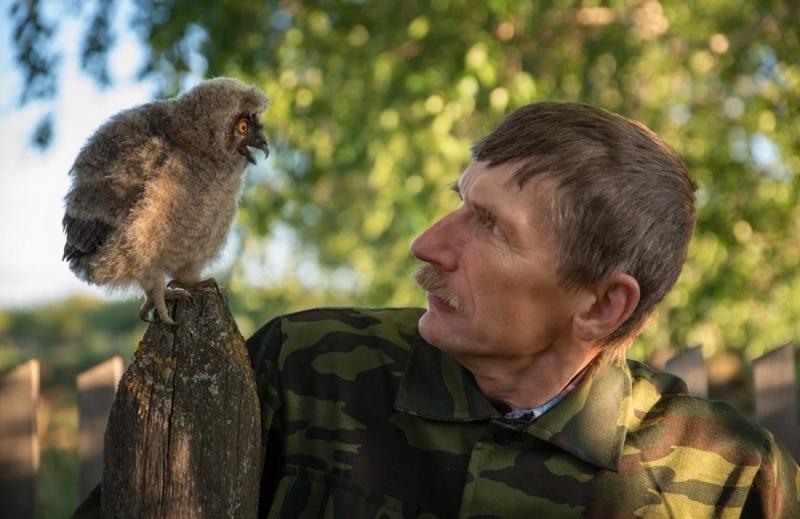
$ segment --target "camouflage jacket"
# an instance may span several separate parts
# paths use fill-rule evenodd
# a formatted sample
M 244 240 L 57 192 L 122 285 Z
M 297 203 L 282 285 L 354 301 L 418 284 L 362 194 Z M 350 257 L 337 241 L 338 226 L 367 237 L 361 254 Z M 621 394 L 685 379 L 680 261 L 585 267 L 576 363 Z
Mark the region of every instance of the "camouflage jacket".
M 660 517 L 800 517 L 800 476 L 797 465 L 776 443 L 769 432 L 752 424 L 726 404 L 689 397 L 682 381 L 630 360 L 626 368 L 609 367 L 586 379 L 558 405 L 533 423 L 523 426 L 505 421 L 482 394 L 468 371 L 422 339 L 417 332 L 418 309 L 357 310 L 353 309 L 318 309 L 276 318 L 248 340 L 262 402 L 262 417 L 265 454 L 261 510 L 264 517 L 475 517 Z
M 420 309 L 317 309 L 279 317 L 267 324 L 248 341 L 262 405 L 264 463 L 259 517 L 284 518 L 438 517 L 443 518 L 586 517 L 611 518 L 800 517 L 800 476 L 796 463 L 776 443 L 769 432 L 754 425 L 725 403 L 706 401 L 688 396 L 683 381 L 630 360 L 625 368 L 610 366 L 587 378 L 548 413 L 526 425 L 506 421 L 481 393 L 469 372 L 421 338 L 416 330 Z

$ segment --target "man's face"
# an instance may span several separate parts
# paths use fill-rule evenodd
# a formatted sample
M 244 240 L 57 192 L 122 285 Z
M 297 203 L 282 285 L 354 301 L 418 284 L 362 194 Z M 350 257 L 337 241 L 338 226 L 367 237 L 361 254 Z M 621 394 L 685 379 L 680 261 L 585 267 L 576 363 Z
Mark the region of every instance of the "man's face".
M 461 359 L 483 357 L 523 361 L 569 337 L 571 318 L 577 309 L 578 297 L 558 286 L 555 267 L 556 247 L 548 219 L 550 200 L 547 180 L 530 182 L 520 189 L 514 181 L 509 181 L 518 164 L 504 164 L 489 169 L 484 161 L 470 165 L 458 181 L 457 191 L 462 200 L 461 205 L 435 223 L 412 243 L 411 253 L 424 264 L 416 278 L 427 292 L 428 310 L 419 321 L 419 331 L 429 343 Z

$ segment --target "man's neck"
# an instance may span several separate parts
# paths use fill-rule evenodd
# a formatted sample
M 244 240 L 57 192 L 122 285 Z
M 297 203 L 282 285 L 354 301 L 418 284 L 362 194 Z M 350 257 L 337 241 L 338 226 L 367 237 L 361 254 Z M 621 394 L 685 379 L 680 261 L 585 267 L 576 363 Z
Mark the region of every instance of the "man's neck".
M 599 351 L 595 349 L 586 350 L 569 353 L 563 349 L 549 348 L 532 358 L 518 359 L 477 357 L 465 358 L 456 357 L 456 360 L 472 373 L 480 389 L 490 401 L 503 403 L 513 410 L 527 409 L 543 405 L 559 394 L 569 383 L 572 379 L 588 366 L 596 357 Z

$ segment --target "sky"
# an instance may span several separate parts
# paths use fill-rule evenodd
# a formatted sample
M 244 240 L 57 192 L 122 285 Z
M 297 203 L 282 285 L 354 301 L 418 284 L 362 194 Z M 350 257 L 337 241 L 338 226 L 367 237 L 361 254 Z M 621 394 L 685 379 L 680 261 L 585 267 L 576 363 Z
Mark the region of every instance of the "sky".
M 79 70 L 79 49 L 83 19 L 69 13 L 49 13 L 62 19 L 55 45 L 64 52 L 58 82 L 59 92 L 55 100 L 44 102 L 34 102 L 20 108 L 18 101 L 23 78 L 15 66 L 11 36 L 12 28 L 5 7 L 0 14 L 0 76 L 3 86 L 0 90 L 0 140 L 3 149 L 0 155 L 0 280 L 0 308 L 24 307 L 60 299 L 75 293 L 86 293 L 106 297 L 102 290 L 89 287 L 75 277 L 61 260 L 64 242 L 61 226 L 64 206 L 63 199 L 69 186 L 68 171 L 85 140 L 108 118 L 120 110 L 149 101 L 155 92 L 154 84 L 136 81 L 135 76 L 143 59 L 143 52 L 136 35 L 127 25 L 129 4 L 124 1 L 116 16 L 117 40 L 109 60 L 113 86 L 103 90 Z M 31 146 L 31 135 L 38 121 L 51 105 L 54 110 L 54 137 L 50 147 L 42 151 Z

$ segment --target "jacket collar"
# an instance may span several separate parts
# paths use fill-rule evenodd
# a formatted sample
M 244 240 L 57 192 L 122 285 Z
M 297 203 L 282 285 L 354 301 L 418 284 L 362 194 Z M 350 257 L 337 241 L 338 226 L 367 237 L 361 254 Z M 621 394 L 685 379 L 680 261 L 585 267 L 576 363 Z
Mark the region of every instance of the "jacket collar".
M 524 432 L 558 447 L 593 465 L 617 471 L 626 433 L 626 418 L 631 411 L 631 376 L 628 368 L 608 365 L 592 375 L 587 375 L 582 382 L 557 405 L 532 423 L 517 427 Z M 407 366 L 401 380 L 395 403 L 395 409 L 435 420 L 467 422 L 502 418 L 501 414 L 481 392 L 471 373 L 449 356 L 429 344 L 418 335 L 412 344 Z

